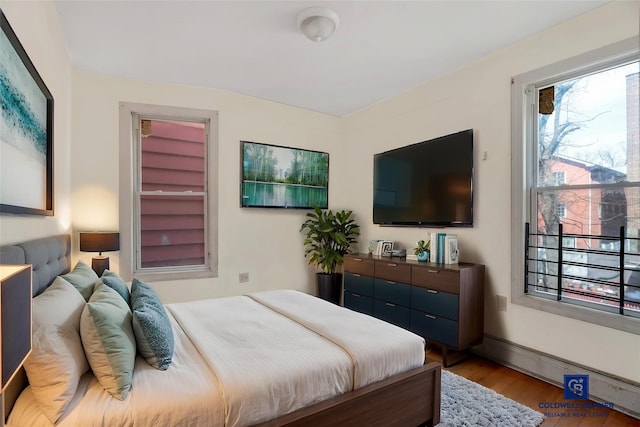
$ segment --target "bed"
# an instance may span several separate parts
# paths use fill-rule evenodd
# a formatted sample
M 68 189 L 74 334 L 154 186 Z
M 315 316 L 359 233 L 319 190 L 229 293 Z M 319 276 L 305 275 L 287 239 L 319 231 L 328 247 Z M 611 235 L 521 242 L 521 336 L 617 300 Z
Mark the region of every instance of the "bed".
M 413 426 L 438 424 L 440 414 L 440 363 L 424 363 L 424 339 L 394 326 L 294 290 L 277 290 L 230 297 L 164 305 L 173 334 L 174 350 L 170 366 L 164 371 L 154 368 L 140 355 L 136 356 L 129 394 L 122 400 L 114 399 L 100 383 L 90 369 L 82 375 L 68 405 L 55 424 L 62 426 L 126 426 L 324 426 L 342 425 L 357 426 Z M 63 234 L 0 248 L 0 264 L 32 264 L 34 297 L 41 293 L 61 275 L 70 271 L 70 237 Z M 25 375 L 12 383 L 5 396 L 9 425 L 51 426 L 52 422 L 40 408 Z

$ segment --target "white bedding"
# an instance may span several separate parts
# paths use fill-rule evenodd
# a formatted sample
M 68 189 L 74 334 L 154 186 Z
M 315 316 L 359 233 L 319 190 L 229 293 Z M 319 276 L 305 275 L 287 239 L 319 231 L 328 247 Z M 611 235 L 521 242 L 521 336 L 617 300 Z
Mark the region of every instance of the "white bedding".
M 369 316 L 347 309 L 298 291 L 290 290 L 280 290 L 249 294 L 250 297 L 312 330 L 343 348 L 351 357 L 354 367 L 354 390 L 405 371 L 422 366 L 425 360 L 425 339 L 399 327 Z
M 240 296 L 166 305 L 172 325 L 176 342 L 173 362 L 166 372 L 155 369 L 139 356 L 136 361 L 131 392 L 123 402 L 112 398 L 100 385 L 90 372 L 83 377 L 74 400 L 58 426 L 134 426 L 138 427 L 183 426 L 246 426 L 271 419 L 422 365 L 424 361 L 424 339 L 397 327 L 296 291 L 269 291 Z M 17 400 L 8 422 L 18 426 L 51 426 L 39 410 L 28 387 Z
M 348 354 L 319 335 L 311 333 L 303 326 L 275 312 L 246 296 L 167 305 L 168 309 L 184 329 L 189 331 L 195 344 L 216 373 L 223 390 L 227 408 L 226 426 L 250 425 L 268 420 L 343 393 L 352 389 L 352 363 Z
M 224 405 L 221 391 L 215 377 L 195 347 L 170 315 L 175 341 L 175 351 L 172 363 L 167 371 L 161 371 L 152 367 L 139 355 L 136 360 L 131 391 L 124 402 L 113 398 L 98 382 L 90 371 L 83 376 L 73 401 L 61 420 L 57 425 L 65 427 L 133 426 L 138 427 L 193 426 L 206 426 L 215 427 L 224 426 Z M 28 386 L 16 402 L 9 418 L 9 425 L 23 427 L 52 426 L 49 421 L 40 411 Z

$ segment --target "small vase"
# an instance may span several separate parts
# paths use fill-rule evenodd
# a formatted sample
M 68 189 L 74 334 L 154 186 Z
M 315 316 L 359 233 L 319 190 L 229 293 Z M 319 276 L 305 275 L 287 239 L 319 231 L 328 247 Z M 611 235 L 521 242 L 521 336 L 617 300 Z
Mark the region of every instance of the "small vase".
M 429 260 L 429 251 L 424 251 L 418 254 L 417 255 L 417 260 L 421 262 L 424 262 Z

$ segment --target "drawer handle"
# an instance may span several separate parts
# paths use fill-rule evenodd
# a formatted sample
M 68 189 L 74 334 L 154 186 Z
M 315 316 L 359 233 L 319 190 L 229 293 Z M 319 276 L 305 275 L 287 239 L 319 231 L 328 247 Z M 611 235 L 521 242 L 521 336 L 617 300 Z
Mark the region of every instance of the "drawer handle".
M 354 261 L 358 262 L 362 262 L 363 260 L 364 259 L 357 258 L 353 258 Z
M 390 267 L 396 267 L 399 265 L 395 263 L 388 263 L 387 265 Z
M 435 290 L 427 289 L 427 292 L 430 293 L 434 294 L 438 294 L 439 292 Z
M 362 296 L 356 293 L 351 293 L 352 296 L 358 298 Z
M 436 318 L 438 317 L 427 314 L 424 314 L 424 316 L 430 319 L 434 319 L 432 320 L 438 319 Z
M 391 285 L 397 285 L 397 282 L 389 281 L 385 282 Z
M 358 277 L 362 277 L 361 274 L 353 273 L 353 276 Z
M 391 303 L 386 302 L 385 305 L 391 307 L 396 307 L 396 305 Z
M 434 270 L 428 269 L 427 271 L 430 273 L 437 274 L 441 271 L 437 270 Z

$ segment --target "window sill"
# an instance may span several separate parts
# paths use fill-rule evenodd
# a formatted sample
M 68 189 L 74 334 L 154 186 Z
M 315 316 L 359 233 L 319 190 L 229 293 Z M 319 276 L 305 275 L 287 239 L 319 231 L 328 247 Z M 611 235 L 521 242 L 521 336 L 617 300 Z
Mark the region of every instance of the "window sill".
M 187 280 L 207 278 L 213 278 L 217 277 L 214 271 L 207 268 L 192 270 L 186 270 L 156 271 L 138 271 L 133 273 L 134 276 L 143 281 L 154 282 L 180 280 Z
M 640 335 L 640 319 L 629 316 L 623 316 L 619 314 L 607 312 L 562 302 L 525 294 L 521 294 L 514 297 L 512 302 L 515 304 L 541 311 L 586 322 L 589 323 L 638 335 Z

